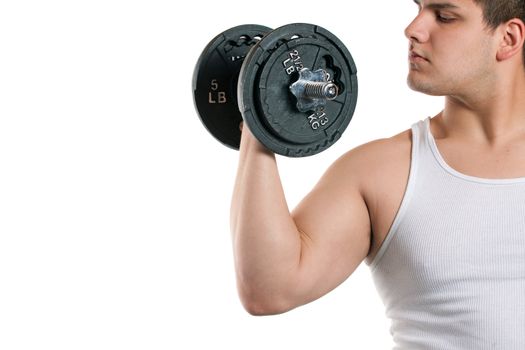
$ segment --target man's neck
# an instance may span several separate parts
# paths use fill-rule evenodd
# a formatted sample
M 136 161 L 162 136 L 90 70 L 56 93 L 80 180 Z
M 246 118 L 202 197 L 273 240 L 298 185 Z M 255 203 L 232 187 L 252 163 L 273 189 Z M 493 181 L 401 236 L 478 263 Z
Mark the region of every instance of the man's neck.
M 520 74 L 512 79 L 502 80 L 482 91 L 478 91 L 462 96 L 447 96 L 445 100 L 445 107 L 438 117 L 441 132 L 448 137 L 457 137 L 478 144 L 484 144 L 490 147 L 507 144 L 517 137 L 525 136 L 525 74 Z

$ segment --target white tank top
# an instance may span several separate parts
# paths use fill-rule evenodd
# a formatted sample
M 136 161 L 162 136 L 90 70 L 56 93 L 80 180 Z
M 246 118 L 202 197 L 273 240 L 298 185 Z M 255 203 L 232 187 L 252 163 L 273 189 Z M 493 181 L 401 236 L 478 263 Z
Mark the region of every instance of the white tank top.
M 456 350 L 475 349 L 525 350 L 525 177 L 510 179 L 486 179 L 465 175 L 451 168 L 440 154 L 430 130 L 430 117 L 412 125 L 412 156 L 408 185 L 401 205 L 390 230 L 378 253 L 370 265 L 371 273 L 379 294 L 385 304 L 387 317 L 391 320 L 391 330 L 396 349 L 439 349 Z

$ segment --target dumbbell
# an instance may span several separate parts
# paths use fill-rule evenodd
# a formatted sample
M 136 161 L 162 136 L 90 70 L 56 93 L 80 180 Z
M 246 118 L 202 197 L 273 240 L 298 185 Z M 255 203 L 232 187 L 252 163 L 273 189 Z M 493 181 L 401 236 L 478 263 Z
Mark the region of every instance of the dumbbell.
M 265 147 L 277 154 L 292 157 L 302 157 L 317 154 L 334 144 L 346 129 L 353 115 L 356 105 L 358 88 L 356 67 L 350 52 L 338 38 L 327 30 L 317 25 L 302 23 L 295 23 L 282 26 L 274 30 L 264 26 L 249 24 L 231 28 L 213 38 L 201 53 L 193 73 L 193 95 L 195 107 L 202 123 L 215 138 L 228 147 L 239 149 L 241 134 L 240 126 L 241 120 Z

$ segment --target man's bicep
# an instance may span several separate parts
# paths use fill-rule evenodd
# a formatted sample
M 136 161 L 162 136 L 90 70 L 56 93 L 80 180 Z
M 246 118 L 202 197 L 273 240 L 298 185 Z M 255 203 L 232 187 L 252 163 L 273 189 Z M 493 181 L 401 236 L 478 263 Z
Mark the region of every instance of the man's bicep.
M 301 258 L 298 276 L 298 290 L 308 294 L 302 296 L 309 301 L 313 300 L 330 291 L 346 279 L 366 257 L 369 251 L 371 230 L 368 209 L 361 193 L 358 180 L 359 176 L 351 166 L 351 162 L 343 158 L 334 164 L 325 174 L 317 185 L 297 207 L 293 212 L 293 217 L 301 236 Z

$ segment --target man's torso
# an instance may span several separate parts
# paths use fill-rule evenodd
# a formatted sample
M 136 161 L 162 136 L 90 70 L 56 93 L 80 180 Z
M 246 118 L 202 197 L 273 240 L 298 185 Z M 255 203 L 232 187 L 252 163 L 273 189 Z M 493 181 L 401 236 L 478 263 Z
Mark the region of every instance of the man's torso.
M 368 206 L 372 231 L 371 246 L 366 261 L 371 262 L 376 255 L 388 233 L 399 209 L 407 186 L 410 169 L 412 138 L 412 130 L 408 129 L 390 138 L 375 141 L 370 144 L 370 155 L 374 158 L 363 172 L 363 197 Z M 499 179 L 525 177 L 525 141 L 519 140 L 510 146 L 502 146 L 491 149 L 483 149 L 474 145 L 445 137 L 443 130 L 440 126 L 438 118 L 432 118 L 431 123 L 431 132 L 443 158 L 450 167 L 463 174 L 480 178 Z

